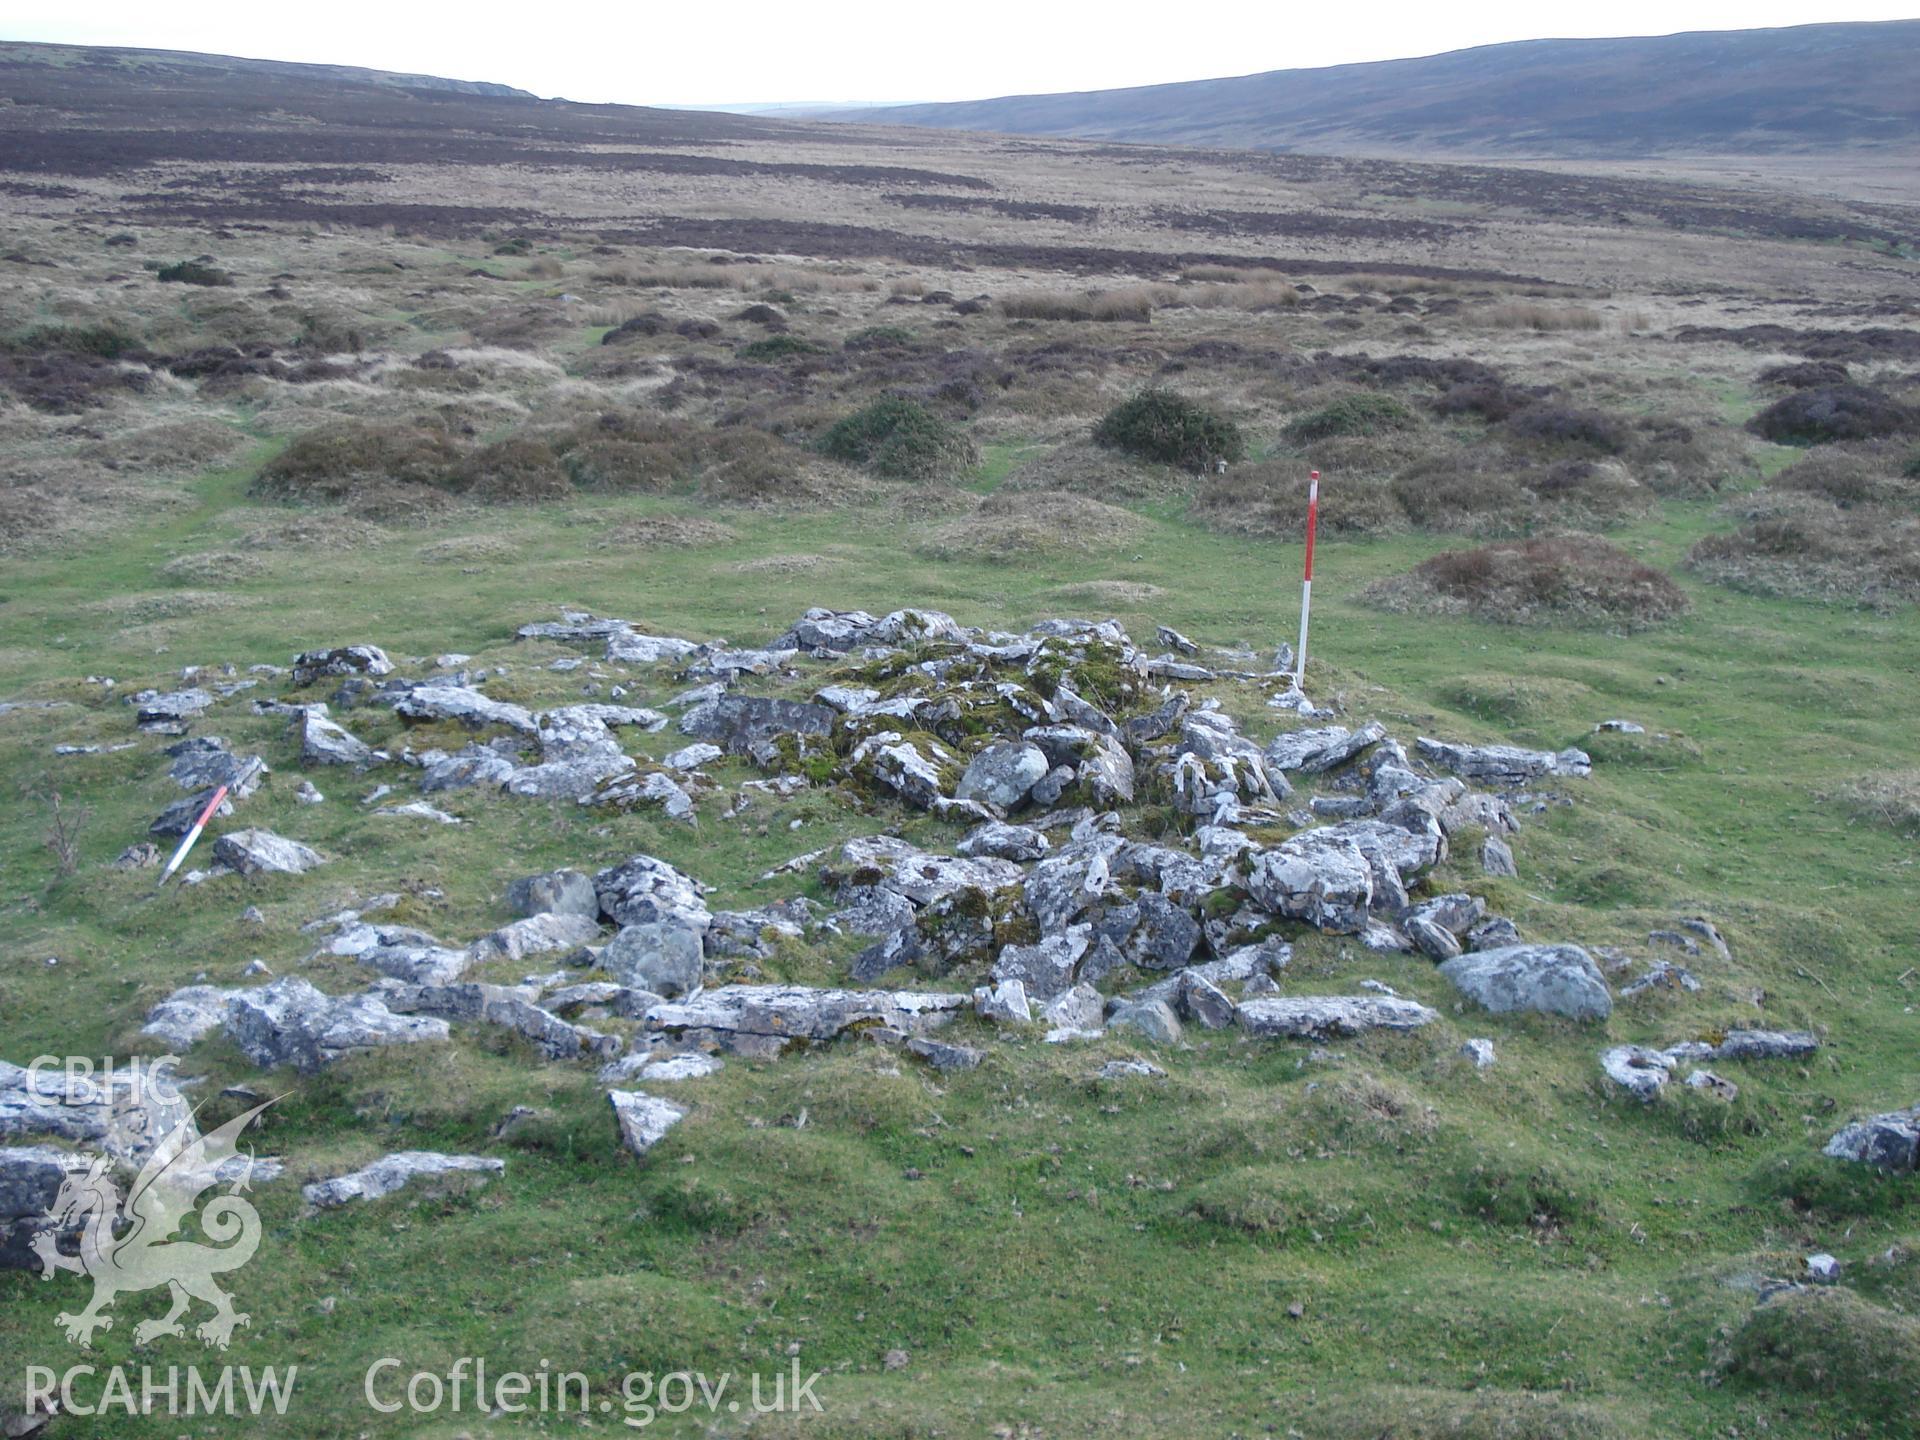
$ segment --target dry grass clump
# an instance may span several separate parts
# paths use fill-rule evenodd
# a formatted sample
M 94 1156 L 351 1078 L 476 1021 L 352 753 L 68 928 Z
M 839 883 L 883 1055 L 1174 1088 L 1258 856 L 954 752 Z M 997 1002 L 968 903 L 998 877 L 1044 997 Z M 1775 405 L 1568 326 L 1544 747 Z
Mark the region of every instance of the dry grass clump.
M 209 417 L 189 417 L 145 426 L 124 432 L 112 433 L 84 447 L 82 457 L 112 469 L 185 472 L 203 470 L 231 457 L 252 442 L 230 424 Z
M 1490 306 L 1480 315 L 1489 328 L 1500 330 L 1524 330 L 1536 332 L 1600 331 L 1606 323 L 1601 314 L 1588 308 L 1575 306 L 1552 306 L 1534 303 L 1512 302 Z
M 1811 495 L 1765 490 L 1750 498 L 1741 513 L 1742 522 L 1734 532 L 1703 537 L 1690 550 L 1686 563 L 1693 572 L 1717 583 L 1752 592 L 1878 607 L 1920 600 L 1920 514 L 1887 505 L 1861 504 L 1844 507 Z
M 1048 594 L 1058 599 L 1107 607 L 1126 607 L 1143 605 L 1167 594 L 1164 588 L 1147 582 L 1116 580 L 1097 580 L 1071 583 L 1053 588 Z
M 1920 768 L 1900 771 L 1874 772 L 1837 787 L 1833 797 L 1859 818 L 1905 832 L 1920 832 Z
M 1137 539 L 1144 531 L 1144 522 L 1130 511 L 1081 496 L 1054 492 L 994 493 L 971 514 L 926 531 L 915 545 L 916 552 L 929 558 L 1004 564 L 1020 563 L 1038 555 L 1068 553 L 1092 554 L 1116 549 Z
M 241 551 L 216 551 L 193 553 L 179 556 L 162 566 L 159 573 L 163 579 L 184 584 L 205 586 L 258 577 L 268 570 L 267 562 L 258 555 Z
M 133 625 L 147 624 L 227 610 L 241 603 L 241 597 L 221 591 L 196 589 L 182 589 L 164 593 L 139 593 L 113 596 L 84 603 L 78 607 L 78 613 Z
M 1193 478 L 1171 467 L 1125 459 L 1112 451 L 1081 439 L 1052 447 L 1015 468 L 1002 483 L 1002 488 L 1014 491 L 1063 491 L 1107 501 L 1133 501 L 1179 493 L 1191 486 Z
M 1697 498 L 1715 494 L 1736 481 L 1752 478 L 1759 472 L 1751 443 L 1744 431 L 1727 425 L 1667 416 L 1651 416 L 1640 419 L 1623 456 L 1636 476 L 1652 491 L 1661 496 Z
M 482 563 L 504 559 L 513 554 L 517 547 L 506 537 L 492 533 L 448 537 L 422 546 L 416 551 L 417 558 L 427 564 L 459 564 Z
M 1115 322 L 1147 322 L 1156 307 L 1180 303 L 1185 296 L 1178 288 L 1168 285 L 1140 285 L 1117 289 L 1080 292 L 1031 292 L 1004 297 L 999 303 L 1002 312 L 1007 318 L 1053 321 Z
M 1010 472 L 1000 484 L 1001 490 L 1056 490 L 1108 501 L 1136 501 L 1185 492 L 1193 478 L 1174 468 L 1130 460 L 1085 440 L 1070 440 L 1059 445 L 1051 445 Z
M 1284 284 L 1275 272 L 1265 267 L 1205 263 L 1183 267 L 1181 279 L 1188 282 L 1226 284 Z
M 97 464 L 50 452 L 42 437 L 37 437 L 0 460 L 0 554 L 17 554 L 72 545 L 131 520 L 150 522 L 187 498 L 179 483 L 143 472 L 109 470 Z
M 724 267 L 710 264 L 675 263 L 623 263 L 601 267 L 593 273 L 593 279 L 602 283 L 653 289 L 729 289 L 734 282 Z
M 1596 536 L 1570 535 L 1496 544 L 1470 550 L 1442 552 L 1407 574 L 1377 582 L 1363 597 L 1382 608 L 1405 613 L 1463 615 L 1508 624 L 1568 623 L 1642 629 L 1678 617 L 1690 607 L 1686 595 L 1670 578 Z
M 343 552 L 365 549 L 385 543 L 390 537 L 384 528 L 365 519 L 333 512 L 282 515 L 254 526 L 243 535 L 240 544 L 247 549 L 305 548 Z
M 809 553 L 792 553 L 771 555 L 734 563 L 726 567 L 729 573 L 744 575 L 778 575 L 808 573 L 824 567 L 831 563 L 826 556 Z
M 678 516 L 643 516 L 620 520 L 601 528 L 592 548 L 628 550 L 699 547 L 725 543 L 738 538 L 736 530 L 724 524 L 698 517 Z
M 1824 447 L 1811 451 L 1771 479 L 1770 489 L 1822 498 L 1843 509 L 1863 505 L 1895 505 L 1920 506 L 1920 485 L 1900 473 L 1902 458 L 1891 447 L 1870 445 L 1846 447 Z
M 1304 466 L 1298 461 L 1276 459 L 1232 467 L 1225 476 L 1204 476 L 1196 488 L 1191 514 L 1210 528 L 1223 533 L 1295 539 L 1304 537 L 1308 478 Z M 1407 528 L 1409 519 L 1390 482 L 1382 476 L 1330 471 L 1321 491 L 1320 525 L 1330 533 L 1387 534 Z

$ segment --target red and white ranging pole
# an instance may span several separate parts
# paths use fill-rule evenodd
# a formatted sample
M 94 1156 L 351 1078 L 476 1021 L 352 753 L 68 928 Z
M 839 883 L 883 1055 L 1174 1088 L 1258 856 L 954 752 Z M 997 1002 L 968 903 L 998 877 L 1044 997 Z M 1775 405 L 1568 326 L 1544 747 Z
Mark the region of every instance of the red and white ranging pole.
M 209 820 L 215 815 L 231 789 L 236 789 L 244 784 L 258 764 L 257 760 L 231 782 L 218 787 L 166 865 L 156 888 L 162 888 L 178 868 L 201 834 Z
M 1296 690 L 1303 687 L 1307 650 L 1315 538 L 1317 523 L 1318 495 L 1320 473 L 1316 470 L 1310 472 L 1306 533 L 1305 562 L 1301 609 L 1299 640 L 1297 649 L 1294 682 Z

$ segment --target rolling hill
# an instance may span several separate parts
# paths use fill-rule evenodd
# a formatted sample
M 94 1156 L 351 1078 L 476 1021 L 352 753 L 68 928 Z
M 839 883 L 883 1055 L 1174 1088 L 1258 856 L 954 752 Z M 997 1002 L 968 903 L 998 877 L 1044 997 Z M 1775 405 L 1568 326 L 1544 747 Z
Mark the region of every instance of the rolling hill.
M 1536 40 L 1461 50 L 1428 57 L 1124 89 L 863 110 L 837 118 L 904 125 L 1215 147 L 1359 154 L 1448 154 L 1585 158 L 1690 153 L 1757 153 L 1913 146 L 1920 137 L 1920 19 L 1600 40 Z

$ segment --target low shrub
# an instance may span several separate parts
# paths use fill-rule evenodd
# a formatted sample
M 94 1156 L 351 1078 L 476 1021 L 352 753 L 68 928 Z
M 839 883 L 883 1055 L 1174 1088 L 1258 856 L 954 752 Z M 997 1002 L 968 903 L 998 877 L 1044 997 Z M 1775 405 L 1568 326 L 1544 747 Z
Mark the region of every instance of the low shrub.
M 1334 437 L 1367 435 L 1410 428 L 1418 422 L 1414 414 L 1405 404 L 1392 396 L 1369 392 L 1346 396 L 1289 423 L 1284 433 L 1294 442 L 1311 442 Z
M 445 431 L 422 424 L 337 421 L 297 436 L 263 467 L 250 486 L 253 494 L 270 498 L 331 501 L 343 500 L 368 483 L 384 482 L 413 487 L 449 488 L 462 453 Z
M 730 317 L 735 320 L 758 324 L 771 330 L 784 330 L 787 325 L 786 316 L 774 306 L 763 303 L 754 303 L 746 306 Z
M 1628 435 L 1624 425 L 1612 417 L 1593 409 L 1558 404 L 1536 403 L 1513 413 L 1505 423 L 1505 430 L 1517 440 L 1564 451 L 1603 455 L 1619 455 L 1628 445 Z
M 1846 363 L 1830 360 L 1811 360 L 1773 366 L 1761 371 L 1757 378 L 1759 383 L 1796 389 L 1845 385 L 1851 382 L 1851 373 Z
M 1855 384 L 1840 384 L 1799 389 L 1766 407 L 1748 423 L 1751 431 L 1777 443 L 1802 446 L 1883 438 L 1920 428 L 1920 415 L 1880 390 Z
M 670 322 L 666 317 L 656 312 L 645 312 L 629 319 L 608 331 L 601 339 L 602 346 L 624 344 L 636 339 L 660 335 L 669 328 Z
M 904 327 L 888 325 L 878 325 L 864 328 L 847 337 L 843 343 L 845 349 L 856 352 L 910 348 L 915 342 L 915 335 Z
M 1501 422 L 1531 401 L 1530 397 L 1497 380 L 1481 380 L 1453 384 L 1433 401 L 1433 409 L 1441 416 L 1475 415 L 1488 422 Z
M 1209 467 L 1215 460 L 1240 461 L 1247 449 L 1239 426 L 1208 409 L 1171 391 L 1149 389 L 1110 409 L 1092 432 L 1096 444 L 1144 459 L 1198 469 Z
M 795 335 L 780 333 L 742 346 L 736 353 L 739 359 L 754 362 L 767 362 L 802 356 L 825 353 L 825 347 L 815 342 Z
M 163 283 L 179 283 L 211 288 L 232 286 L 235 282 L 232 276 L 219 268 L 196 261 L 181 261 L 157 270 L 156 279 Z
M 816 445 L 823 454 L 846 463 L 863 466 L 880 475 L 896 479 L 930 479 L 949 475 L 974 467 L 979 459 L 973 443 L 958 428 L 917 402 L 896 396 L 878 401 L 832 425 L 821 436 Z
M 454 468 L 451 488 L 488 503 L 531 503 L 563 498 L 573 491 L 571 481 L 552 445 L 544 440 L 530 437 L 510 436 L 466 454 Z
M 1491 545 L 1436 555 L 1407 574 L 1371 586 L 1363 597 L 1385 609 L 1440 614 L 1463 614 L 1501 623 L 1538 624 L 1558 622 L 1638 628 L 1669 621 L 1690 608 L 1685 594 L 1667 575 L 1643 564 L 1610 543 L 1593 536 L 1563 536 Z

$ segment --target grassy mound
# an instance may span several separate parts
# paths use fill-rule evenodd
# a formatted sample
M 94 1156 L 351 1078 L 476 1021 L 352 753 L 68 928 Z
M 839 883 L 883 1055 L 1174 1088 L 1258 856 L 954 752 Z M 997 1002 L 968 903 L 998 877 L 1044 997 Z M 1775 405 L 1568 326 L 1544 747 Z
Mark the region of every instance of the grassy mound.
M 1111 409 L 1092 432 L 1096 444 L 1144 459 L 1193 468 L 1204 468 L 1216 460 L 1238 461 L 1246 452 L 1245 440 L 1237 425 L 1202 406 L 1167 390 L 1147 390 Z
M 1920 1320 L 1873 1304 L 1842 1288 L 1787 1293 L 1757 1307 L 1728 1343 L 1727 1372 L 1747 1382 L 1818 1397 L 1844 1407 L 1862 1429 L 1849 1433 L 1905 1434 L 1910 1432 L 1915 1384 L 1920 1382 Z
M 1407 575 L 1382 581 L 1365 592 L 1365 598 L 1385 609 L 1412 613 L 1457 614 L 1511 624 L 1570 623 L 1638 628 L 1672 620 L 1690 608 L 1686 596 L 1668 575 L 1638 562 L 1617 547 L 1594 536 L 1561 536 L 1444 552 L 1422 563 Z
M 928 558 L 1013 564 L 1043 553 L 1097 553 L 1114 549 L 1137 538 L 1144 528 L 1141 519 L 1128 510 L 1079 496 L 1049 492 L 1019 493 L 999 492 L 988 498 L 974 513 L 929 530 L 915 547 Z
M 913 400 L 893 397 L 878 401 L 830 426 L 821 436 L 816 447 L 828 457 L 865 468 L 892 479 L 928 479 L 945 477 L 976 466 L 979 456 L 971 441 L 953 425 Z

